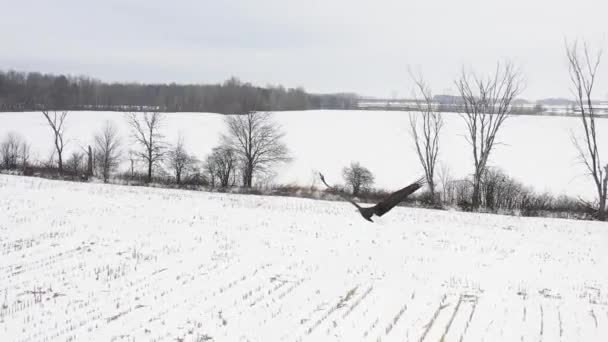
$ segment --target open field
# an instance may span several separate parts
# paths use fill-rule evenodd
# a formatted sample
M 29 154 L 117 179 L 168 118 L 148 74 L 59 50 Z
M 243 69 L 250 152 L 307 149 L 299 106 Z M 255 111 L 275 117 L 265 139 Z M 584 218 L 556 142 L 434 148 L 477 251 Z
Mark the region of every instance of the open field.
M 275 117 L 285 130 L 285 141 L 294 156 L 293 162 L 277 170 L 276 183 L 295 183 L 307 187 L 316 181 L 314 170 L 322 170 L 331 182 L 341 182 L 341 169 L 352 161 L 359 161 L 375 174 L 377 187 L 389 189 L 399 188 L 423 174 L 410 140 L 408 114 L 403 112 L 347 111 L 306 111 L 302 112 L 278 112 Z M 575 117 L 550 117 L 516 116 L 506 121 L 497 138 L 498 144 L 490 157 L 490 165 L 500 167 L 507 173 L 539 192 L 549 191 L 556 195 L 563 194 L 591 199 L 595 198 L 594 188 L 584 169 L 577 160 L 577 153 L 570 140 L 571 132 L 580 132 L 580 121 Z M 224 128 L 222 115 L 205 113 L 168 113 L 164 128 L 168 142 L 175 142 L 178 132 L 182 132 L 189 150 L 202 160 L 218 142 Z M 105 120 L 111 120 L 118 126 L 127 150 L 130 144 L 128 127 L 122 113 L 114 112 L 71 112 L 66 122 L 67 154 L 91 143 L 94 133 L 99 130 Z M 460 178 L 472 173 L 472 158 L 471 151 L 464 137 L 465 125 L 457 114 L 446 113 L 439 162 L 448 166 L 453 177 Z M 20 133 L 32 143 L 32 151 L 42 160 L 48 159 L 52 151 L 52 134 L 41 113 L 29 113 L 0 113 L 0 137 L 11 130 Z M 608 132 L 608 120 L 602 118 L 598 123 L 598 132 Z M 608 144 L 608 135 L 600 134 L 599 141 L 600 146 Z
M 28 177 L 0 176 L 0 334 L 2 341 L 436 341 L 605 341 L 608 336 L 608 282 L 606 277 L 608 234 L 605 223 L 513 217 L 406 208 L 397 208 L 374 224 L 363 221 L 349 204 L 302 199 L 235 195 L 51 181 Z

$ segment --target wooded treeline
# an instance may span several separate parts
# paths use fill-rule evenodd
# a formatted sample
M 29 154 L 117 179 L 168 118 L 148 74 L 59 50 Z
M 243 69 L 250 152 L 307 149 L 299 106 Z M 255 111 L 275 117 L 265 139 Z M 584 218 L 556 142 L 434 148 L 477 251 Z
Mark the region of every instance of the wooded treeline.
M 229 114 L 246 113 L 250 111 L 267 111 L 325 109 L 356 109 L 357 99 L 356 94 L 309 94 L 302 88 L 285 88 L 281 86 L 260 87 L 232 78 L 221 84 L 196 84 L 184 85 L 172 83 L 168 84 L 108 83 L 84 76 L 57 75 L 34 72 L 0 71 L 0 111 L 28 111 L 44 109 L 71 110 L 140 111 L 189 112 L 211 112 Z

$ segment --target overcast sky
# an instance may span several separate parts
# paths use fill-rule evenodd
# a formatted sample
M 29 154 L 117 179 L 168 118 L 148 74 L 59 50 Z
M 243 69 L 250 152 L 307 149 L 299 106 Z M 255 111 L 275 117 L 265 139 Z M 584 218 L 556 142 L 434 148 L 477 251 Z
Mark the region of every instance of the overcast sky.
M 503 1 L 481 0 L 237 0 L 192 0 L 172 1 L 150 0 L 111 0 L 95 1 L 73 0 L 0 0 L 3 13 L 0 20 L 0 68 L 58 73 L 85 74 L 106 81 L 201 83 L 219 82 L 233 75 L 259 85 L 282 84 L 289 87 L 302 86 L 313 92 L 356 92 L 360 94 L 385 97 L 411 95 L 408 66 L 424 74 L 435 93 L 454 93 L 453 80 L 463 65 L 481 72 L 488 71 L 497 61 L 508 59 L 519 65 L 526 79 L 525 98 L 569 96 L 567 67 L 564 54 L 564 39 L 584 38 L 598 48 L 608 45 L 608 0 L 517 0 Z M 608 83 L 603 77 L 595 97 L 608 99 Z M 608 76 L 608 52 L 604 58 L 603 75 Z

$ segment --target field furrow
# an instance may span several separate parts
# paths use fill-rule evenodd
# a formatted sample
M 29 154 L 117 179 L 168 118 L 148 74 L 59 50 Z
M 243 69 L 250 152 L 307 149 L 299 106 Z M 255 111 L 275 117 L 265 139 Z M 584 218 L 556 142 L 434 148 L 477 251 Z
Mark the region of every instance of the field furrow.
M 608 334 L 608 287 L 601 271 L 608 268 L 605 252 L 608 234 L 603 224 L 547 219 L 533 219 L 406 208 L 398 208 L 372 225 L 360 219 L 346 203 L 321 201 L 49 181 L 1 175 L 0 222 L 0 334 L 2 341 L 36 342 L 63 341 L 311 341 L 458 341 L 603 341 Z

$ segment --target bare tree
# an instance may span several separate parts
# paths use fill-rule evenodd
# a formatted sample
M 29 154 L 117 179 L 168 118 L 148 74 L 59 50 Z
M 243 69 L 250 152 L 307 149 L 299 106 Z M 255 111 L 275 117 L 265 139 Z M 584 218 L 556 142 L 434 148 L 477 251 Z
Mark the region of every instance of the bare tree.
M 608 164 L 603 165 L 600 156 L 600 152 L 598 148 L 596 122 L 597 117 L 592 98 L 596 77 L 600 64 L 603 51 L 599 50 L 596 54 L 592 54 L 586 42 L 583 43 L 582 54 L 579 48 L 577 40 L 570 44 L 566 43 L 566 52 L 569 64 L 569 72 L 572 85 L 572 91 L 576 101 L 576 106 L 580 114 L 580 118 L 584 133 L 582 138 L 572 135 L 572 140 L 578 152 L 580 160 L 585 166 L 595 185 L 598 196 L 598 204 L 597 208 L 598 218 L 603 221 L 606 217 L 606 201 L 608 189 Z
M 93 175 L 94 159 L 94 158 L 91 146 L 89 145 L 88 144 L 86 152 L 87 154 L 87 165 L 86 176 L 89 177 Z
M 21 148 L 26 144 L 24 140 L 19 134 L 10 131 L 0 145 L 0 159 L 2 168 L 10 170 L 17 169 L 20 161 L 21 152 Z
M 164 138 L 160 131 L 164 117 L 161 113 L 157 112 L 148 113 L 148 112 L 142 113 L 128 113 L 127 118 L 128 122 L 132 130 L 132 136 L 136 143 L 140 145 L 142 149 L 141 151 L 135 151 L 137 155 L 146 162 L 148 168 L 147 175 L 147 183 L 152 181 L 153 168 L 162 162 L 166 153 L 166 147 L 163 140 Z
M 271 113 L 255 112 L 249 112 L 248 114 L 231 116 L 227 117 L 226 122 L 228 130 L 227 134 L 223 136 L 224 143 L 232 148 L 237 154 L 242 165 L 243 173 L 243 185 L 251 188 L 255 174 L 269 171 L 271 167 L 280 162 L 286 162 L 290 160 L 288 149 L 282 141 L 284 134 L 278 124 L 273 121 Z
M 197 161 L 195 157 L 187 153 L 185 146 L 183 137 L 180 135 L 177 142 L 168 152 L 168 162 L 169 166 L 173 171 L 176 179 L 176 183 L 179 185 L 181 184 L 182 176 L 188 172 L 193 168 Z
M 359 162 L 351 162 L 350 166 L 343 169 L 343 177 L 346 183 L 352 190 L 353 196 L 358 196 L 361 191 L 367 190 L 373 185 L 374 181 L 374 177 L 372 173 L 365 167 L 361 166 Z
M 137 154 L 133 150 L 129 150 L 128 155 L 128 157 L 130 164 L 129 170 L 131 179 L 132 180 L 134 179 L 135 171 L 135 164 L 137 160 Z
M 481 178 L 486 167 L 491 151 L 495 144 L 498 131 L 511 112 L 511 103 L 522 90 L 523 83 L 519 73 L 512 64 L 507 63 L 503 65 L 498 64 L 493 75 L 483 78 L 471 72 L 463 70 L 460 77 L 455 82 L 463 102 L 461 116 L 465 121 L 467 128 L 466 138 L 473 150 L 474 166 L 472 202 L 472 207 L 477 209 L 480 205 L 480 194 Z
M 448 198 L 448 193 L 449 195 L 450 191 L 449 187 L 451 187 L 452 179 L 450 172 L 449 166 L 447 164 L 441 163 L 441 166 L 439 170 L 439 177 L 441 184 L 442 189 L 442 193 L 441 198 L 444 203 L 449 203 L 452 201 L 451 198 Z
M 216 179 L 219 183 L 220 187 L 223 188 L 234 185 L 236 177 L 236 171 L 238 164 L 237 153 L 229 146 L 225 145 L 221 145 L 212 149 L 212 153 L 207 157 L 206 166 L 206 171 L 209 175 L 212 186 L 215 186 Z
M 30 157 L 30 153 L 31 147 L 29 143 L 28 143 L 24 140 L 22 142 L 19 150 L 21 166 L 24 171 L 29 165 Z
M 72 172 L 72 178 L 77 177 L 79 173 L 82 168 L 84 159 L 84 155 L 82 153 L 78 152 L 73 152 L 67 162 L 68 169 L 71 174 Z
M 53 111 L 52 114 L 47 110 L 43 110 L 42 113 L 47 120 L 49 125 L 53 131 L 54 137 L 54 144 L 58 159 L 58 170 L 61 175 L 63 171 L 63 151 L 66 143 L 64 141 L 64 126 L 65 120 L 68 114 L 67 110 L 59 113 L 57 111 Z
M 110 174 L 116 170 L 120 162 L 120 139 L 115 125 L 109 121 L 106 121 L 101 131 L 95 135 L 94 139 L 95 147 L 95 158 L 96 164 L 105 184 L 109 180 Z
M 411 113 L 409 117 L 410 123 L 411 135 L 414 142 L 417 154 L 425 173 L 425 177 L 431 194 L 432 201 L 435 202 L 436 198 L 435 189 L 435 170 L 437 159 L 439 152 L 439 138 L 443 123 L 442 115 L 434 109 L 432 101 L 433 97 L 430 89 L 421 77 L 413 77 L 416 87 L 416 104 L 418 109 L 418 113 Z
M 216 182 L 216 164 L 213 162 L 211 154 L 206 159 L 204 166 L 204 171 L 209 180 L 209 184 L 211 188 L 215 188 Z

